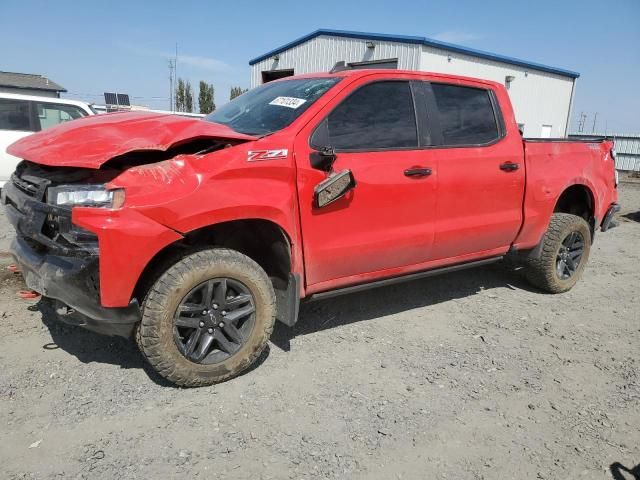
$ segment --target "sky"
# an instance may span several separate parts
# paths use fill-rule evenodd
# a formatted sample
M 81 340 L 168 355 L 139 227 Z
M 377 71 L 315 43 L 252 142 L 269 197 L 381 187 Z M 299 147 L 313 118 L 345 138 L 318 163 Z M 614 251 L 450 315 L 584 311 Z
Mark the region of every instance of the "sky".
M 201 79 L 214 85 L 217 106 L 228 101 L 231 86 L 249 87 L 249 60 L 319 28 L 325 28 L 423 36 L 579 72 L 572 115 L 572 130 L 576 129 L 578 117 L 583 112 L 587 115 L 586 130 L 590 132 L 597 111 L 596 131 L 612 133 L 640 133 L 640 0 L 536 0 L 483 1 L 373 0 L 350 2 L 346 0 L 299 1 L 172 1 L 156 0 L 152 2 L 112 0 L 108 2 L 0 0 L 0 70 L 43 74 L 69 90 L 65 97 L 103 104 L 103 91 L 129 92 L 133 103 L 164 109 L 169 107 L 169 77 L 168 60 L 178 47 L 177 75 L 191 81 L 197 97 L 197 84 Z

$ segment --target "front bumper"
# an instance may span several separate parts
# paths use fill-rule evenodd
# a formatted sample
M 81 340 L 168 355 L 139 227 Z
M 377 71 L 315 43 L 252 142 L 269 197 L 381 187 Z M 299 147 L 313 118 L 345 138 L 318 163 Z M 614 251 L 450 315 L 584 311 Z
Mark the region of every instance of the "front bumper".
M 99 292 L 90 296 L 100 315 L 89 312 L 89 318 L 103 318 L 105 313 L 130 308 L 136 286 L 144 271 L 155 255 L 168 245 L 183 238 L 180 234 L 141 213 L 135 208 L 125 208 L 117 210 L 102 208 L 76 207 L 72 209 L 54 206 L 45 202 L 46 191 L 51 182 L 46 176 L 58 175 L 57 181 L 70 174 L 73 178 L 74 171 L 54 172 L 48 171 L 45 176 L 38 168 L 27 164 L 20 172 L 16 172 L 2 190 L 1 198 L 7 216 L 24 248 L 16 247 L 18 257 L 23 256 L 29 261 L 22 262 L 19 257 L 17 262 L 35 265 L 31 270 L 39 273 L 42 262 L 56 266 L 61 261 L 72 270 L 80 264 L 90 264 L 99 285 Z M 67 304 L 82 310 L 86 302 L 67 301 Z M 33 260 L 34 255 L 41 260 Z
M 612 203 L 604 217 L 601 226 L 601 231 L 604 232 L 619 225 L 618 223 L 614 218 L 615 214 L 619 212 L 621 209 L 620 205 L 616 203 Z
M 22 237 L 16 237 L 11 246 L 11 252 L 21 268 L 27 287 L 47 297 L 55 299 L 84 316 L 80 318 L 69 315 L 67 321 L 63 314 L 60 319 L 74 325 L 78 325 L 101 334 L 130 337 L 136 324 L 141 318 L 141 313 L 136 299 L 132 300 L 127 307 L 107 308 L 100 305 L 100 299 L 98 274 L 98 257 L 94 255 L 80 257 L 38 253 Z
M 137 301 L 129 302 L 130 297 L 115 309 L 101 306 L 100 275 L 97 237 L 81 243 L 72 243 L 64 238 L 77 239 L 73 236 L 77 228 L 71 223 L 71 211 L 47 204 L 43 200 L 48 182 L 37 179 L 24 180 L 15 174 L 2 191 L 2 200 L 7 218 L 16 231 L 16 237 L 11 246 L 11 252 L 22 271 L 25 282 L 29 288 L 70 308 L 63 308 L 59 311 L 75 311 L 81 315 L 59 315 L 62 321 L 108 335 L 130 336 L 135 324 L 141 317 Z

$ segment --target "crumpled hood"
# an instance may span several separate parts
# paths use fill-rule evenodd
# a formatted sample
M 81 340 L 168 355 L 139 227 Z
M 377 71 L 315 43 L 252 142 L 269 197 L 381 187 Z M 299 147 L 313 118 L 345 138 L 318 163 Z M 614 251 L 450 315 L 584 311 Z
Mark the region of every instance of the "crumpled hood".
M 127 112 L 91 116 L 61 124 L 18 140 L 7 148 L 7 152 L 17 157 L 37 163 L 50 166 L 71 166 L 97 169 L 112 158 L 134 151 L 155 150 L 165 151 L 174 146 L 190 140 L 208 138 L 251 141 L 258 138 L 238 133 L 226 126 L 202 120 L 175 115 L 144 112 Z

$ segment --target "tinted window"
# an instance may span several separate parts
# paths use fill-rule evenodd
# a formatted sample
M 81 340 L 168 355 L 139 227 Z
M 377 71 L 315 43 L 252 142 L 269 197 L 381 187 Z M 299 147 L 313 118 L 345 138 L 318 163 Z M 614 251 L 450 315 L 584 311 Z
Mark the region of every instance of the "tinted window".
M 264 135 L 280 130 L 287 126 L 297 118 L 319 98 L 338 82 L 339 78 L 310 78 L 278 81 L 263 85 L 241 95 L 205 117 L 205 120 L 226 125 L 238 132 L 253 135 Z
M 61 123 L 86 116 L 86 112 L 77 106 L 44 102 L 35 102 L 40 129 L 44 129 Z
M 441 84 L 432 84 L 442 129 L 444 145 L 468 145 L 485 144 L 497 139 L 499 135 L 495 116 L 488 90 Z
M 417 136 L 415 116 L 412 97 L 409 82 L 379 82 L 364 86 L 345 99 L 328 117 L 328 128 L 329 144 L 337 149 L 358 149 L 363 150 L 417 147 Z
M 0 129 L 18 131 L 31 131 L 29 112 L 29 102 L 24 100 L 6 99 L 0 99 Z

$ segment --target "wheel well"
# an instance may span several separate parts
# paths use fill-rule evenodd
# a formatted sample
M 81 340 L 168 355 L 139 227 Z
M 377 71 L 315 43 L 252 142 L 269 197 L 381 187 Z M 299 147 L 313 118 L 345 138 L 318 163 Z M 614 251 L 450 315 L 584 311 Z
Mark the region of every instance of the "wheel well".
M 149 263 L 143 272 L 135 288 L 134 295 L 141 303 L 150 287 L 168 267 L 176 262 L 181 258 L 197 250 L 212 247 L 221 247 L 233 249 L 248 256 L 263 268 L 271 280 L 276 290 L 286 290 L 289 282 L 289 275 L 291 271 L 291 245 L 289 239 L 283 230 L 276 224 L 266 220 L 251 219 L 226 222 L 201 228 L 186 234 L 184 238 L 168 246 L 158 253 Z
M 585 185 L 573 185 L 565 190 L 558 199 L 554 209 L 554 213 L 567 213 L 579 216 L 590 222 L 594 214 L 594 202 L 592 193 Z

